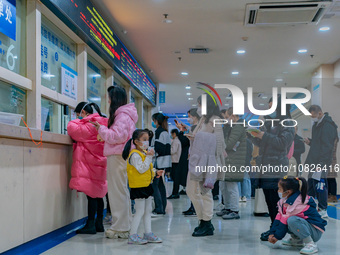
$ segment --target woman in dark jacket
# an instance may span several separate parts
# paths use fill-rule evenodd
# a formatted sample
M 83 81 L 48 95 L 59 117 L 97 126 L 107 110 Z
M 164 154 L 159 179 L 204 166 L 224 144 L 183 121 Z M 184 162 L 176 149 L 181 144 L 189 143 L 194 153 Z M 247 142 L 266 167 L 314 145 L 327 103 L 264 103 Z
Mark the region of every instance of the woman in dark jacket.
M 155 132 L 154 141 L 154 149 L 156 154 L 155 167 L 157 171 L 166 171 L 170 169 L 172 164 L 171 157 L 171 144 L 170 137 L 168 131 L 168 117 L 163 115 L 162 113 L 157 113 L 152 116 L 153 123 L 154 122 L 153 126 L 157 128 Z M 165 211 L 167 203 L 166 191 L 165 186 L 162 178 L 155 178 L 152 185 L 154 190 L 154 195 L 155 208 L 153 212 L 153 216 L 158 216 L 165 215 Z
M 288 167 L 289 163 L 287 155 L 294 139 L 295 133 L 294 127 L 284 127 L 280 124 L 283 119 L 291 119 L 290 112 L 290 105 L 286 105 L 286 116 L 281 115 L 281 98 L 278 97 L 277 109 L 272 115 L 264 117 L 267 119 L 274 119 L 277 121 L 265 121 L 264 130 L 256 134 L 256 137 L 251 138 L 254 145 L 259 146 L 259 155 L 257 158 L 257 166 L 262 166 L 259 173 L 257 173 L 257 180 L 254 185 L 263 189 L 272 225 L 278 212 L 277 203 L 280 199 L 278 195 L 278 180 L 287 174 L 281 170 L 277 172 L 275 171 L 271 171 L 263 172 L 264 167 L 284 167 Z M 268 241 L 269 231 L 262 233 L 261 240 Z M 286 121 L 285 126 L 292 126 L 294 123 Z M 272 98 L 269 102 L 269 106 L 271 109 L 272 102 Z

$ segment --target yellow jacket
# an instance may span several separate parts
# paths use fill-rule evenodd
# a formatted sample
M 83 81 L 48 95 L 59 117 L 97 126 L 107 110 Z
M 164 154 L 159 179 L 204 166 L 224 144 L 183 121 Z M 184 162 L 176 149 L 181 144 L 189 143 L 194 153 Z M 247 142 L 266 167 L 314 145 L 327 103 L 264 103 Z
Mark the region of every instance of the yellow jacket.
M 129 184 L 130 189 L 131 188 L 137 188 L 148 187 L 152 182 L 154 175 L 153 168 L 153 164 L 151 163 L 149 168 L 146 172 L 142 173 L 138 172 L 138 171 L 134 166 L 130 164 L 130 158 L 133 153 L 138 153 L 142 160 L 144 162 L 146 158 L 146 155 L 138 150 L 134 149 L 130 152 L 127 162 L 127 172 Z

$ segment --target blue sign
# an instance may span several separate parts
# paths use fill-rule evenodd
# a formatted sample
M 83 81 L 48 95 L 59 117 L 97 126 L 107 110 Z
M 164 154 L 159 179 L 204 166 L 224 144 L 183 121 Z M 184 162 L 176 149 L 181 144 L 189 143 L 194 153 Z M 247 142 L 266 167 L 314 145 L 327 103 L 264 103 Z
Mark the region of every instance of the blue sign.
M 159 102 L 160 104 L 165 103 L 165 91 L 159 91 Z
M 9 37 L 15 41 L 16 41 L 16 0 L 0 0 L 0 32 L 4 34 Z

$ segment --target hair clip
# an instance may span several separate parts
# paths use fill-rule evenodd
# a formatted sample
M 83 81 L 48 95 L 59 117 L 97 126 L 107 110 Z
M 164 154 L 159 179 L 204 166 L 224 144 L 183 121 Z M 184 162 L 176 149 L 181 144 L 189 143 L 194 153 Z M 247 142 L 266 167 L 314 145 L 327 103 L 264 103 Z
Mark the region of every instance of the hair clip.
M 283 177 L 283 179 L 287 179 L 288 177 L 288 175 L 287 175 Z

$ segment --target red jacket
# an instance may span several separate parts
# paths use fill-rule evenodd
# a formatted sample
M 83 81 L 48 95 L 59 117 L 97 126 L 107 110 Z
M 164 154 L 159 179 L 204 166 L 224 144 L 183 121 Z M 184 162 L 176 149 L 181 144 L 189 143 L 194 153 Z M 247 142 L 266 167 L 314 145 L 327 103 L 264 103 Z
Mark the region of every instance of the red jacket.
M 73 160 L 71 174 L 71 180 L 69 184 L 69 187 L 85 194 L 93 198 L 101 198 L 105 196 L 107 192 L 107 170 L 106 172 L 107 161 L 106 157 L 103 155 L 104 143 L 97 140 L 97 135 L 98 133 L 95 127 L 88 121 L 96 122 L 96 121 L 102 125 L 107 125 L 108 119 L 105 118 L 96 113 L 89 116 L 83 119 L 77 119 L 69 122 L 67 129 L 69 135 L 75 142 L 73 145 Z

